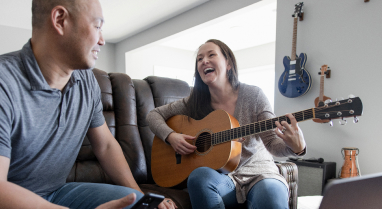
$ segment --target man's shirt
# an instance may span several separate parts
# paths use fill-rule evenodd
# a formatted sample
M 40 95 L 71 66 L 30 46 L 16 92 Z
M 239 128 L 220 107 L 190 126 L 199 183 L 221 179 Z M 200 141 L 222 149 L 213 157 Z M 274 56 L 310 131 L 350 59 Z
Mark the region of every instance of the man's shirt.
M 75 70 L 62 92 L 57 89 L 52 89 L 45 80 L 35 58 L 29 41 L 22 50 L 6 54 L 0 56 L 0 155 L 10 158 L 10 165 L 7 180 L 34 192 L 41 196 L 49 194 L 63 185 L 75 161 L 88 128 L 100 127 L 105 121 L 102 111 L 101 95 L 99 86 L 91 70 Z

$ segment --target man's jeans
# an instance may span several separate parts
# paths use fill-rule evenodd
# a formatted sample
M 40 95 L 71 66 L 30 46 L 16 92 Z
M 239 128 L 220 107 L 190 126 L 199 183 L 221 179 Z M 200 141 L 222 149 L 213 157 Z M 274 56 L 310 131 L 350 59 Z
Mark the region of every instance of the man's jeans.
M 202 209 L 213 209 L 236 208 L 240 205 L 237 203 L 235 186 L 232 180 L 226 175 L 219 173 L 211 168 L 201 167 L 194 170 L 190 175 L 188 179 L 188 191 L 190 195 L 192 206 L 193 208 Z M 247 201 L 243 204 L 247 204 L 247 208 L 252 209 L 266 209 L 271 208 L 288 209 L 288 189 L 282 182 L 276 179 L 264 179 L 255 184 L 251 189 L 247 195 Z
M 54 192 L 50 194 L 42 197 L 52 203 L 63 206 L 68 207 L 72 209 L 76 208 L 81 209 L 93 209 L 102 204 L 114 200 L 119 199 L 131 193 L 135 193 L 137 197 L 134 203 L 144 196 L 143 194 L 131 188 L 126 187 L 107 184 L 93 183 L 88 183 L 72 182 L 66 184 Z M 133 204 L 124 208 L 128 209 L 131 208 Z

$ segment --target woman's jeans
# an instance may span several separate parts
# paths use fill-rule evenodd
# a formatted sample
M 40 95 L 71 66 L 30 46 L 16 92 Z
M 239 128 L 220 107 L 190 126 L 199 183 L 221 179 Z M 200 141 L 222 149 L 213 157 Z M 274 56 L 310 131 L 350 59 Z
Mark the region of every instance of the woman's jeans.
M 193 208 L 202 209 L 213 209 L 236 208 L 242 205 L 237 203 L 235 186 L 232 180 L 227 175 L 219 173 L 211 168 L 201 167 L 194 170 L 190 175 L 188 179 L 188 190 L 190 195 L 192 206 Z M 276 179 L 264 179 L 255 184 L 251 189 L 247 195 L 247 199 L 245 203 L 249 209 L 288 209 L 288 189 L 282 182 Z
M 143 197 L 143 194 L 131 188 L 126 187 L 107 184 L 93 183 L 86 183 L 72 182 L 66 184 L 54 192 L 50 194 L 42 197 L 52 203 L 59 205 L 68 207 L 72 209 L 76 208 L 81 209 L 93 209 L 104 203 L 114 200 L 119 199 L 131 193 L 135 193 L 137 198 L 134 203 L 136 203 L 139 199 Z M 124 208 L 131 208 L 134 204 L 131 205 Z

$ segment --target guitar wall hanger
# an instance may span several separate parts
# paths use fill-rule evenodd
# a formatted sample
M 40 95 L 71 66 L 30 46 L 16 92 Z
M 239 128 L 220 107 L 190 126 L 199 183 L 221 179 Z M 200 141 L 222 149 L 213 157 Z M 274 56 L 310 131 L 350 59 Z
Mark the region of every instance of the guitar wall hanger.
M 324 77 L 329 78 L 330 78 L 331 72 L 330 68 L 329 66 L 327 72 L 326 70 L 324 74 L 327 75 Z M 321 75 L 321 72 L 318 72 L 318 75 Z

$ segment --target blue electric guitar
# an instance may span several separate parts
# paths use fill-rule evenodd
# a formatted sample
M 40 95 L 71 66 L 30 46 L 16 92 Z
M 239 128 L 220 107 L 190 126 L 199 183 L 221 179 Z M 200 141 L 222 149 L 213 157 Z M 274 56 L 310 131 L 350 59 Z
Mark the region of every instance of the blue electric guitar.
M 307 93 L 310 89 L 312 83 L 310 74 L 305 70 L 305 64 L 307 59 L 307 55 L 305 53 L 301 53 L 299 57 L 296 54 L 297 24 L 298 18 L 303 19 L 303 14 L 302 10 L 303 2 L 301 2 L 295 5 L 295 11 L 293 15 L 294 19 L 293 33 L 292 52 L 291 59 L 288 55 L 284 57 L 283 62 L 285 69 L 280 78 L 278 83 L 278 87 L 281 94 L 286 97 L 293 98 L 301 96 Z

